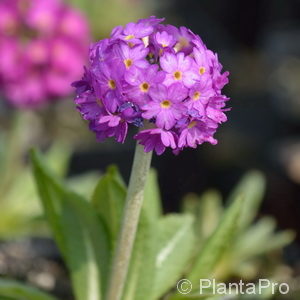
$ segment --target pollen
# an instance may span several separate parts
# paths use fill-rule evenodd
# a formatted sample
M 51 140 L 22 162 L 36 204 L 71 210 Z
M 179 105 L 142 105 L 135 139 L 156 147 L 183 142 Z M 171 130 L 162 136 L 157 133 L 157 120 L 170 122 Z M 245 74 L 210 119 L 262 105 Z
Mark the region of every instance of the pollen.
M 199 99 L 201 95 L 202 94 L 198 91 L 195 91 L 192 97 L 193 100 L 195 101 L 199 100 Z
M 124 63 L 126 67 L 126 68 L 130 68 L 132 66 L 133 62 L 131 59 L 126 59 L 125 58 Z
M 170 108 L 172 104 L 171 103 L 169 100 L 165 100 L 160 103 L 160 104 L 162 108 L 166 109 Z
M 182 77 L 182 73 L 180 71 L 176 71 L 175 73 L 174 71 L 174 76 L 175 80 L 180 80 Z
M 188 128 L 192 128 L 196 126 L 197 124 L 197 122 L 195 121 L 193 121 L 189 123 Z
M 125 40 L 130 40 L 135 38 L 134 35 L 127 35 L 125 38 Z
M 206 71 L 205 67 L 200 67 L 199 70 L 200 75 L 203 75 Z
M 150 86 L 147 82 L 143 82 L 145 83 L 140 84 L 140 90 L 143 92 L 148 92 L 148 91 L 150 87 Z
M 109 88 L 111 89 L 115 89 L 116 88 L 116 84 L 114 80 L 109 80 L 108 83 Z

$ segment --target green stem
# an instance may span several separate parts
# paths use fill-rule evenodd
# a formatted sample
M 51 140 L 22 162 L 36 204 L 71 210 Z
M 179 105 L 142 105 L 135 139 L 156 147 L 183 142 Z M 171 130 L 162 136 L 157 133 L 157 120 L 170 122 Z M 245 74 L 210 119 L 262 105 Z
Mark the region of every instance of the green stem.
M 108 292 L 107 296 L 107 300 L 119 300 L 121 299 L 127 275 L 133 246 L 136 234 L 140 214 L 143 202 L 145 185 L 151 162 L 152 152 L 145 153 L 143 147 L 137 143 L 134 158 L 126 200 L 125 208 L 117 246 L 115 254 Z

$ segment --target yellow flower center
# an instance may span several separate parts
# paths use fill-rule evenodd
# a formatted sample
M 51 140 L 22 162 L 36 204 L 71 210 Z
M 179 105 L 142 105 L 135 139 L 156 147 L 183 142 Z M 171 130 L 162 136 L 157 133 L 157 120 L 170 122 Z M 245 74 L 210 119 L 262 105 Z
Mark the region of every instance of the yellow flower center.
M 134 39 L 135 38 L 134 35 L 128 35 L 125 37 L 125 41 L 126 40 Z
M 192 99 L 195 101 L 199 100 L 199 99 L 201 95 L 202 94 L 198 91 L 197 91 L 193 94 Z
M 180 71 L 176 71 L 175 73 L 174 71 L 174 76 L 175 80 L 180 80 L 182 77 L 182 73 Z
M 188 128 L 192 128 L 197 125 L 197 122 L 195 121 L 194 121 L 190 122 L 190 124 L 188 126 Z
M 130 42 L 128 42 L 128 46 L 131 48 L 132 48 L 136 45 L 134 43 Z
M 109 88 L 111 89 L 115 89 L 116 88 L 116 84 L 114 80 L 109 80 L 108 83 Z
M 127 68 L 131 67 L 133 63 L 134 62 L 130 59 L 126 59 L 125 58 L 124 63 L 126 67 Z
M 165 100 L 160 103 L 160 104 L 162 108 L 166 109 L 170 108 L 172 104 L 171 103 L 169 100 Z
M 145 83 L 140 84 L 140 90 L 143 92 L 148 92 L 148 91 L 150 87 L 150 86 L 147 82 L 143 82 Z
M 206 71 L 205 67 L 200 67 L 199 70 L 200 75 L 203 75 Z

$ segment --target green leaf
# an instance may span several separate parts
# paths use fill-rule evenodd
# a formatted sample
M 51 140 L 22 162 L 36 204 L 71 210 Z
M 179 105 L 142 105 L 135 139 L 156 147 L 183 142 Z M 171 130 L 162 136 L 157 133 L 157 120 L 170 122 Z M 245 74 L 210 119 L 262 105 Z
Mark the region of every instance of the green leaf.
M 149 219 L 143 210 L 139 222 L 138 229 L 135 241 L 128 274 L 126 283 L 125 290 L 122 300 L 153 300 L 154 275 L 155 255 L 156 245 L 155 241 L 156 241 L 157 228 L 155 223 L 149 221 Z
M 116 166 L 110 166 L 104 176 L 102 176 L 97 185 L 92 198 L 92 204 L 95 208 L 99 215 L 100 215 L 109 231 L 113 246 L 115 244 L 120 227 L 123 210 L 124 205 L 126 196 L 126 187 L 122 179 Z
M 38 152 L 32 150 L 31 157 L 36 181 L 43 207 L 57 243 L 61 251 L 71 274 L 71 278 L 75 296 L 77 300 L 100 300 L 104 294 L 109 270 L 109 262 L 110 260 L 107 233 L 100 218 L 88 202 L 80 196 L 66 189 L 52 174 L 47 168 Z
M 42 215 L 42 209 L 39 202 L 32 173 L 29 166 L 23 162 L 7 188 L 5 192 L 1 193 L 0 202 L 1 200 L 1 207 L 5 212 L 0 219 L 0 237 L 5 238 L 9 238 L 35 234 L 36 235 L 50 235 L 46 223 L 42 218 L 38 218 Z M 70 155 L 70 149 L 67 147 L 59 143 L 55 143 L 47 152 L 45 155 L 45 160 L 55 171 L 55 172 L 62 176 L 66 173 Z M 9 168 L 14 168 L 16 167 L 10 164 Z M 17 158 L 22 162 L 22 156 Z
M 189 214 L 193 215 L 195 218 L 195 229 L 197 241 L 197 247 L 195 247 L 195 252 L 196 250 L 198 254 L 199 249 L 202 245 L 205 240 L 212 234 L 219 222 L 221 218 L 223 211 L 222 198 L 219 192 L 213 190 L 209 190 L 200 197 L 198 195 L 191 193 L 185 196 L 183 200 L 183 212 Z
M 69 145 L 59 142 L 53 145 L 47 152 L 45 156 L 45 160 L 47 164 L 47 165 L 51 165 L 52 170 L 57 174 L 62 177 L 64 177 L 67 173 L 71 156 L 71 150 Z
M 288 230 L 279 232 L 275 232 L 276 227 L 276 223 L 273 218 L 268 217 L 264 217 L 242 234 L 236 242 L 234 246 L 234 250 L 235 256 L 245 260 L 268 252 L 277 249 L 281 248 L 293 241 L 294 237 L 294 233 Z
M 144 196 L 144 201 L 138 227 L 137 234 L 134 244 L 133 252 L 132 256 L 124 294 L 122 300 L 129 300 L 133 299 L 138 300 L 149 300 L 153 299 L 153 291 L 155 271 L 156 241 L 156 237 L 159 231 L 158 232 L 157 222 L 162 212 L 160 201 L 160 196 L 156 173 L 155 170 L 151 169 L 148 175 Z
M 191 272 L 188 277 L 192 282 L 198 282 L 202 278 L 210 278 L 217 264 L 221 259 L 228 247 L 235 237 L 237 231 L 240 214 L 243 206 L 243 197 L 237 197 L 225 211 L 222 219 L 218 226 L 212 235 L 207 241 L 195 262 L 195 264 Z
M 230 196 L 228 201 L 234 201 L 238 195 L 243 195 L 244 199 L 244 203 L 240 218 L 239 224 L 240 230 L 244 229 L 252 223 L 256 216 L 264 195 L 265 191 L 265 179 L 262 173 L 254 170 L 247 173 L 238 184 Z
M 190 214 L 194 216 L 196 218 L 198 218 L 199 212 L 199 202 L 200 200 L 198 195 L 194 193 L 190 193 L 186 195 L 185 195 L 182 202 L 182 212 L 186 214 Z
M 155 220 L 156 219 L 162 215 L 161 199 L 157 176 L 157 172 L 153 169 L 151 169 L 147 177 L 147 180 L 145 188 L 143 210 L 147 213 L 148 217 Z
M 182 276 L 190 260 L 195 239 L 193 231 L 193 225 L 194 217 L 187 215 L 172 214 L 160 219 L 157 228 L 157 251 L 155 263 L 155 279 L 153 287 L 154 291 L 154 299 L 158 299 L 160 297 L 172 287 L 176 285 L 176 281 Z
M 12 280 L 0 279 L 0 293 L 1 299 L 5 299 L 2 297 L 6 297 L 18 300 L 22 299 L 23 300 L 56 300 L 58 299 L 48 294 L 37 289 L 21 283 Z
M 142 213 L 136 238 L 124 295 L 123 300 L 155 300 L 159 298 L 173 286 L 183 273 L 190 258 L 194 241 L 194 237 L 192 228 L 193 224 L 193 217 L 185 215 L 170 215 L 161 218 L 155 222 L 150 221 L 145 212 Z
M 83 196 L 88 199 L 92 199 L 91 198 L 94 192 L 94 190 L 99 180 L 100 174 L 99 172 L 98 172 L 93 171 L 85 173 L 78 175 L 70 177 L 72 178 L 67 178 L 66 181 L 67 186 L 73 191 Z
M 198 222 L 199 229 L 198 229 L 201 234 L 203 239 L 207 239 L 214 231 L 219 223 L 222 216 L 223 210 L 222 198 L 219 192 L 215 190 L 209 190 L 203 194 L 200 198 Z

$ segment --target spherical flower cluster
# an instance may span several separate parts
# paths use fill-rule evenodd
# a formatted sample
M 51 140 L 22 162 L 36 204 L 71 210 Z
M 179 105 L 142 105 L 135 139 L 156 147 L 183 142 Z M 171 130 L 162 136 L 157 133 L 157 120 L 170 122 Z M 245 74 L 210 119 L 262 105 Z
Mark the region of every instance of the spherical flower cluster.
M 90 42 L 89 27 L 87 21 L 78 11 L 71 8 L 59 0 L 0 0 L 0 93 L 14 105 L 20 108 L 30 108 L 38 106 L 46 101 L 66 96 L 72 91 L 70 83 L 82 75 L 82 66 L 88 59 L 87 48 Z
M 86 68 L 83 79 L 72 84 L 77 90 L 76 104 L 84 119 L 89 121 L 91 130 L 95 132 L 99 141 L 103 140 L 108 137 L 114 137 L 119 142 L 124 142 L 130 124 L 141 127 L 139 133 L 134 136 L 144 147 L 146 152 L 153 150 L 158 154 L 162 154 L 168 146 L 177 153 L 186 147 L 195 148 L 204 142 L 216 144 L 216 140 L 213 136 L 219 124 L 227 120 L 224 107 L 228 98 L 221 94 L 221 90 L 228 81 L 228 72 L 221 73 L 222 67 L 216 54 L 206 48 L 201 39 L 190 30 L 184 27 L 177 28 L 171 25 L 164 25 L 160 24 L 163 20 L 153 16 L 146 19 L 142 19 L 135 23 L 129 23 L 125 27 L 119 26 L 113 29 L 110 38 L 102 40 L 92 45 L 90 49 L 90 66 Z

